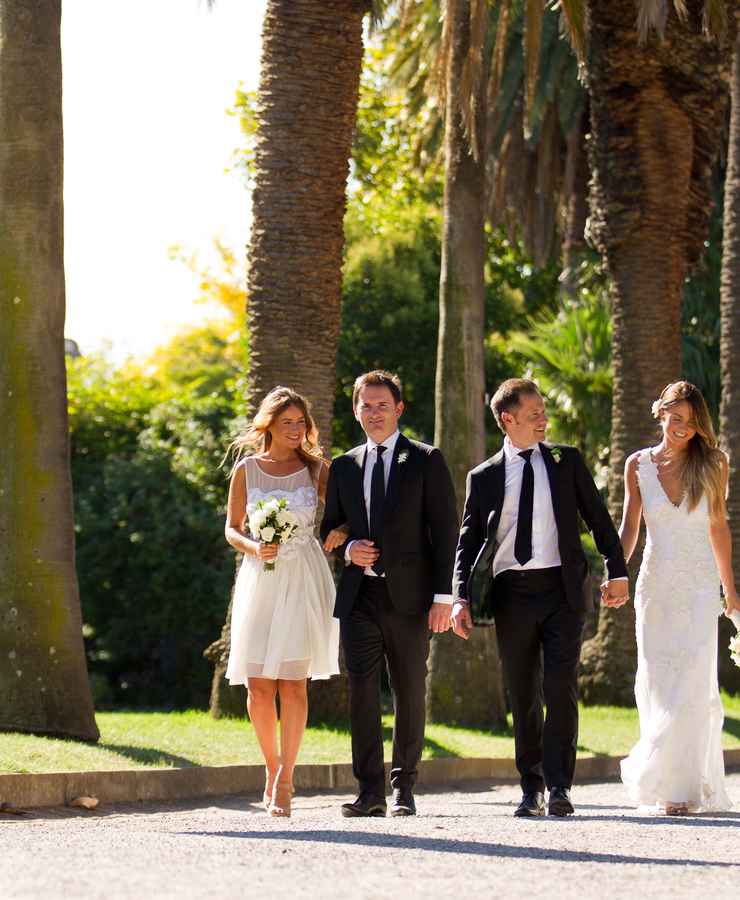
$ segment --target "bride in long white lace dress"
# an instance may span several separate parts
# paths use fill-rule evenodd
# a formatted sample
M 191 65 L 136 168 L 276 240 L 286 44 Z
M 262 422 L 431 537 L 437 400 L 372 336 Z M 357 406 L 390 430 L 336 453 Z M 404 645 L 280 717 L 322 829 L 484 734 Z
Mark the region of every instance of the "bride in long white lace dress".
M 328 467 L 319 454 L 318 434 L 305 399 L 289 388 L 277 387 L 265 397 L 248 433 L 233 443 L 239 452 L 251 447 L 256 454 L 241 459 L 232 471 L 226 526 L 227 541 L 244 555 L 234 590 L 231 624 L 231 642 L 226 676 L 231 684 L 247 684 L 249 715 L 266 762 L 264 804 L 272 816 L 290 816 L 293 772 L 307 718 L 306 679 L 326 679 L 338 672 L 338 620 L 332 618 L 336 591 L 327 560 L 313 532 L 318 501 L 325 492 Z M 261 542 L 250 537 L 247 522 L 261 500 L 285 499 L 299 526 L 287 542 L 280 545 Z M 332 550 L 347 538 L 338 530 L 329 535 L 325 548 Z M 280 752 L 277 745 L 276 695 L 280 696 Z M 265 563 L 274 564 L 274 569 L 265 569 Z
M 721 612 L 719 582 L 723 584 L 727 614 L 740 607 L 731 568 L 731 543 L 724 502 L 727 483 L 727 459 L 719 449 L 705 402 L 698 389 L 685 381 L 668 385 L 652 408 L 660 422 L 663 438 L 658 446 L 636 452 L 628 458 L 625 471 L 625 504 L 620 533 L 627 560 L 634 553 L 642 511 L 648 534 L 637 582 L 635 603 L 638 664 L 635 690 L 640 722 L 640 740 L 620 766 L 623 780 L 634 803 L 673 815 L 704 810 L 724 810 L 732 806 L 725 788 L 722 749 L 723 710 L 717 680 L 717 620 Z

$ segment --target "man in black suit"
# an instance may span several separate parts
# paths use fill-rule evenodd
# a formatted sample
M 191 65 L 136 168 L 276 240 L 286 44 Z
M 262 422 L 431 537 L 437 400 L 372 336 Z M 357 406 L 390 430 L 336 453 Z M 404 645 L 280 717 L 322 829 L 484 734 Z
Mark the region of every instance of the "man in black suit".
M 548 813 L 560 816 L 573 814 L 570 792 L 575 766 L 578 727 L 577 676 L 585 614 L 591 599 L 587 587 L 588 566 L 580 541 L 579 515 L 586 523 L 607 566 L 606 604 L 618 606 L 627 601 L 627 571 L 620 541 L 608 512 L 577 448 L 544 443 L 547 421 L 543 400 L 535 383 L 524 379 L 511 379 L 501 384 L 490 404 L 498 425 L 506 435 L 502 450 L 469 473 L 464 510 L 455 563 L 453 630 L 466 639 L 476 616 L 494 616 L 513 717 L 516 761 L 524 794 L 515 816 L 541 816 L 545 812 L 544 789 L 549 788 Z M 548 715 L 543 720 L 543 693 Z
M 457 517 L 454 487 L 440 450 L 409 439 L 398 431 L 398 420 L 403 410 L 400 380 L 389 372 L 375 371 L 359 376 L 353 388 L 353 410 L 367 437 L 367 442 L 334 459 L 329 473 L 325 512 L 321 527 L 322 540 L 335 528 L 346 525 L 350 536 L 340 553 L 345 565 L 340 577 L 334 614 L 338 618 L 350 683 L 353 771 L 360 785 L 357 800 L 342 806 L 344 816 L 385 816 L 386 808 L 380 697 L 381 666 L 386 659 L 393 694 L 395 715 L 391 775 L 393 816 L 415 815 L 413 790 L 424 741 L 426 664 L 429 648 L 429 631 L 442 632 L 450 628 L 452 574 L 457 536 Z

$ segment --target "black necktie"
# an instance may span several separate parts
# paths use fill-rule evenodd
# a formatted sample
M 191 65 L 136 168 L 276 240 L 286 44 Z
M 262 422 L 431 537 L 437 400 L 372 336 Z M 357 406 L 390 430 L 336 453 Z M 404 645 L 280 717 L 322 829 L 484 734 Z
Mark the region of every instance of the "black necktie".
M 525 565 L 532 557 L 532 530 L 534 487 L 534 472 L 530 457 L 534 450 L 530 449 L 518 453 L 524 460 L 524 465 L 519 503 L 514 551 L 515 558 L 521 565 Z
M 378 575 L 382 575 L 385 571 L 382 559 L 382 543 L 383 513 L 385 497 L 385 482 L 384 465 L 382 456 L 387 448 L 382 445 L 377 445 L 377 458 L 372 471 L 370 506 L 370 537 L 381 554 L 372 567 L 373 571 Z

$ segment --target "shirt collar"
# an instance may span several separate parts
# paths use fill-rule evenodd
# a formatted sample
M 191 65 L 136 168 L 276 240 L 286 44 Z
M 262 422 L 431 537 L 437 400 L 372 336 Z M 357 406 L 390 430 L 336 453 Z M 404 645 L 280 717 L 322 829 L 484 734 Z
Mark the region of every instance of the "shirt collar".
M 518 448 L 514 446 L 507 435 L 504 440 L 504 452 L 507 461 L 522 460 L 522 458 L 519 454 L 524 450 L 533 450 L 535 454 L 540 452 L 539 443 L 535 443 L 526 448 Z
M 400 435 L 398 428 L 395 432 L 382 442 L 383 446 L 390 452 L 390 456 L 392 457 L 397 441 Z M 370 438 L 367 438 L 367 453 L 374 451 L 378 445 L 377 443 Z

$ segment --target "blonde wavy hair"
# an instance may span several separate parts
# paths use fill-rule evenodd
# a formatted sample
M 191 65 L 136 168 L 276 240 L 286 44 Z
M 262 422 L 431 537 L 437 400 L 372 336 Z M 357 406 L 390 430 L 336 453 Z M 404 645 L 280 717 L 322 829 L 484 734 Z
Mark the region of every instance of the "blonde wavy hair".
M 707 496 L 711 518 L 715 520 L 724 518 L 726 514 L 723 467 L 724 455 L 718 447 L 718 442 L 706 403 L 699 389 L 687 381 L 679 381 L 667 385 L 652 406 L 653 416 L 660 421 L 664 413 L 683 400 L 689 404 L 697 431 L 688 444 L 686 461 L 681 472 L 681 479 L 688 498 L 688 511 L 694 510 L 703 495 Z
M 235 439 L 229 446 L 226 457 L 232 457 L 234 461 L 233 471 L 243 457 L 251 451 L 256 455 L 269 450 L 272 440 L 270 429 L 281 414 L 290 406 L 294 406 L 301 411 L 306 423 L 306 434 L 303 444 L 295 452 L 306 465 L 315 481 L 320 471 L 323 454 L 318 441 L 319 433 L 312 414 L 309 401 L 291 388 L 283 386 L 276 386 L 264 398 L 247 431 Z

